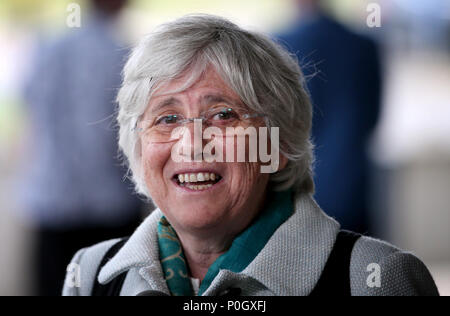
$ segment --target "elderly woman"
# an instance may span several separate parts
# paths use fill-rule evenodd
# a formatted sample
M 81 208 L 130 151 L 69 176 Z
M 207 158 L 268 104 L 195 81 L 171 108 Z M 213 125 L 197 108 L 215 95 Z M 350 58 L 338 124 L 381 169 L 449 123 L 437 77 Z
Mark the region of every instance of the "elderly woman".
M 79 251 L 69 266 L 63 295 L 202 295 L 206 296 L 227 295 L 433 295 L 438 293 L 431 275 L 419 259 L 384 242 L 340 230 L 339 224 L 324 213 L 312 198 L 314 187 L 312 175 L 313 148 L 310 138 L 312 111 L 298 64 L 286 51 L 271 40 L 259 34 L 244 30 L 222 18 L 206 15 L 190 15 L 161 26 L 142 40 L 134 50 L 125 67 L 123 83 L 118 95 L 120 135 L 119 143 L 128 163 L 138 193 L 152 200 L 157 208 L 129 238 L 107 241 Z

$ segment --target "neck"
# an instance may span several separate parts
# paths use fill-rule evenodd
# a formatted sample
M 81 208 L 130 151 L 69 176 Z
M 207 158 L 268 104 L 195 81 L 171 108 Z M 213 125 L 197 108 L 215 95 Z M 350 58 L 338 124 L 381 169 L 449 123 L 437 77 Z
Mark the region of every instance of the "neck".
M 214 261 L 228 250 L 235 236 L 222 236 L 219 238 L 214 234 L 209 235 L 215 235 L 213 238 L 205 239 L 205 235 L 200 238 L 188 234 L 178 233 L 179 238 L 182 245 L 185 257 L 192 277 L 200 280 L 201 281 L 203 280 L 209 268 L 214 262 Z
M 262 209 L 265 201 L 266 191 L 265 189 L 259 202 L 252 207 L 246 204 L 242 209 L 251 210 L 245 213 L 251 216 L 241 216 L 240 221 L 236 221 L 232 227 L 221 225 L 201 231 L 195 230 L 186 230 L 181 227 L 174 227 L 180 240 L 191 276 L 202 281 L 204 278 L 209 268 L 214 262 L 219 257 L 229 249 L 235 237 L 241 232 L 248 227 Z

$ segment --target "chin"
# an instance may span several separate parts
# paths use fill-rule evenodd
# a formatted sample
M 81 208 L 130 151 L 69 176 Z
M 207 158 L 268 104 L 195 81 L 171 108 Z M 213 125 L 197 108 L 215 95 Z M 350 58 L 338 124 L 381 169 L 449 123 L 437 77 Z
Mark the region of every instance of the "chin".
M 221 209 L 214 209 L 214 211 L 211 207 L 199 206 L 194 205 L 190 207 L 188 205 L 178 209 L 177 214 L 174 214 L 175 219 L 179 224 L 183 226 L 187 229 L 194 229 L 199 230 L 210 229 L 218 226 L 222 224 L 225 216 L 222 216 L 226 213 Z

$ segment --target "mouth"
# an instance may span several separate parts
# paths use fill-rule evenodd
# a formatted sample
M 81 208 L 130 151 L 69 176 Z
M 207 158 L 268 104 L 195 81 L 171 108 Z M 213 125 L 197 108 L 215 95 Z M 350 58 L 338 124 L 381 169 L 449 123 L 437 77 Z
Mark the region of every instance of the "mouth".
M 204 191 L 210 189 L 219 183 L 223 179 L 221 175 L 213 172 L 199 172 L 191 173 L 183 173 L 175 174 L 173 178 L 174 182 L 179 186 L 183 188 L 195 191 Z

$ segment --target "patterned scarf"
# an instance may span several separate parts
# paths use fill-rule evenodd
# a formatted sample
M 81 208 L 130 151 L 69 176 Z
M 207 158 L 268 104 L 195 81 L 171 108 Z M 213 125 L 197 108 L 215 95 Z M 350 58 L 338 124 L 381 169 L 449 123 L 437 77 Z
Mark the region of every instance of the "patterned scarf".
M 175 231 L 165 217 L 162 216 L 158 224 L 158 242 L 159 246 L 160 260 L 165 276 L 166 282 L 172 296 L 193 296 L 194 294 L 187 271 L 187 267 L 185 258 L 180 241 L 179 240 Z

